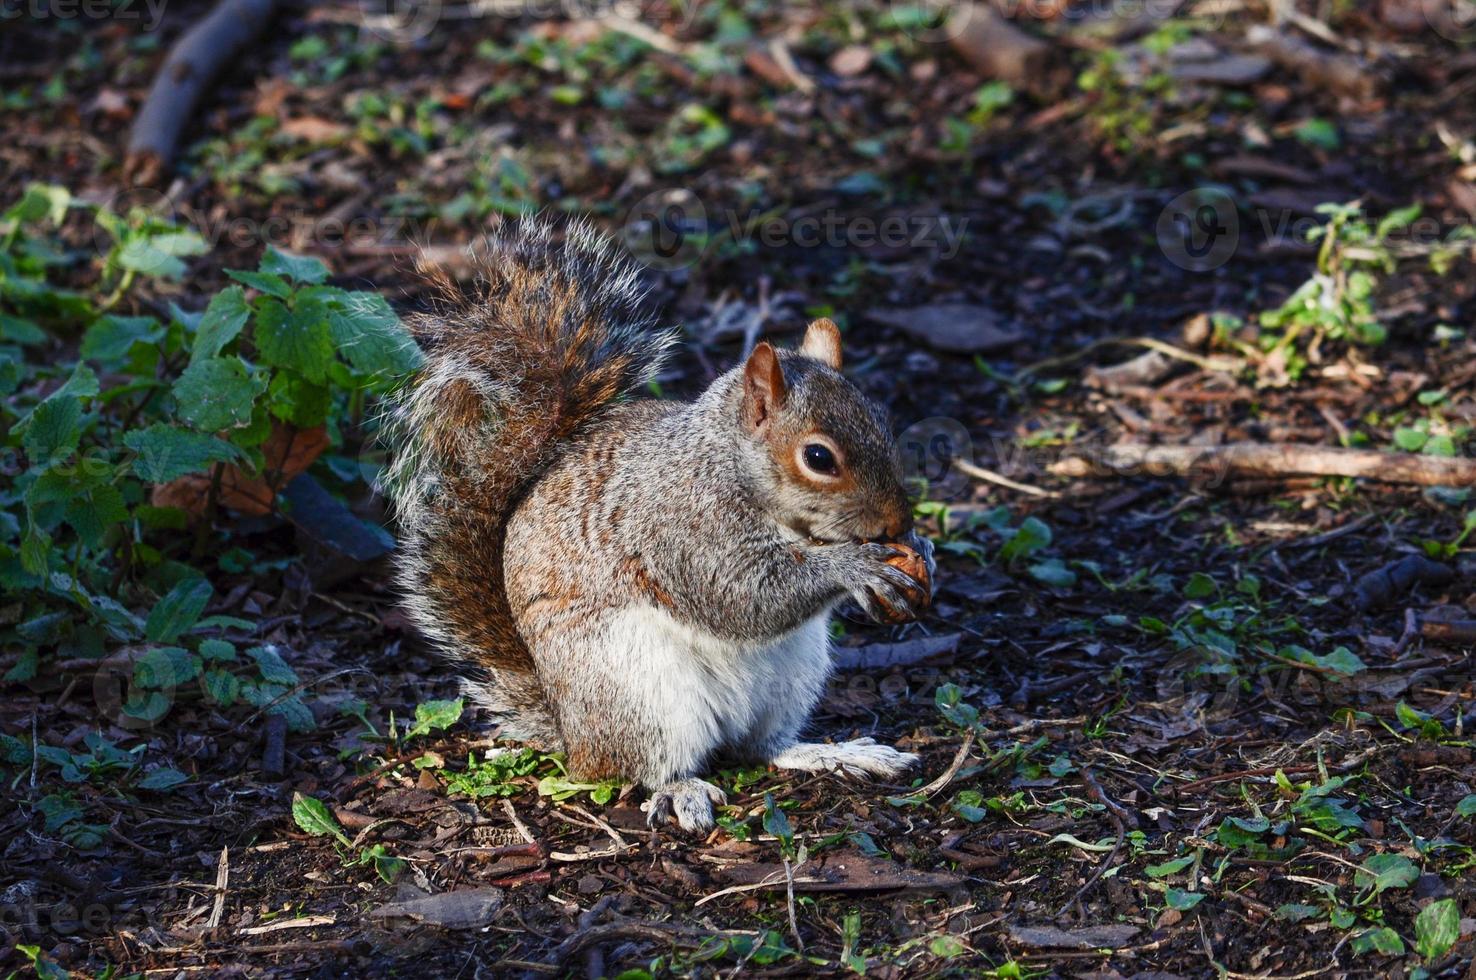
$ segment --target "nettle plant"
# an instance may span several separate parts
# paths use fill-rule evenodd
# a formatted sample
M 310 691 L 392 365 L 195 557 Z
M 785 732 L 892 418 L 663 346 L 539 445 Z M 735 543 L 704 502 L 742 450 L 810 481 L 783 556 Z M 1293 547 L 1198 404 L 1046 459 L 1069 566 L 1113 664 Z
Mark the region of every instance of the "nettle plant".
M 78 203 L 59 187 L 33 187 L 0 218 L 0 442 L 8 477 L 0 487 L 0 586 L 8 598 L 0 612 L 0 642 L 11 665 L 4 680 L 26 681 L 36 674 L 42 653 L 94 659 L 121 645 L 142 647 L 124 714 L 155 721 L 185 682 L 197 682 L 202 696 L 220 704 L 251 700 L 303 726 L 312 716 L 286 696 L 298 679 L 271 647 L 251 646 L 241 658 L 226 632 L 253 633 L 255 624 L 228 617 L 201 617 L 214 589 L 197 562 L 211 542 L 220 505 L 265 487 L 258 512 L 271 511 L 295 445 L 339 446 L 364 415 L 367 398 L 390 387 L 419 363 L 420 353 L 382 296 L 330 286 L 323 262 L 267 248 L 256 270 L 227 270 L 234 282 L 193 313 L 171 303 L 131 304 L 161 315 L 121 315 L 110 311 L 141 284 L 182 279 L 185 258 L 206 251 L 200 237 L 140 210 L 120 216 Z M 88 211 L 109 247 L 83 253 L 66 250 L 61 236 L 70 214 Z M 60 287 L 54 279 L 88 282 L 84 259 L 101 253 L 96 278 L 78 292 Z M 248 554 L 222 548 L 221 568 Z M 335 480 L 353 479 L 353 467 L 338 467 Z M 311 462 L 300 453 L 291 467 Z
M 1463 224 L 1441 235 L 1435 230 L 1422 236 L 1421 207 L 1417 204 L 1394 210 L 1375 222 L 1357 201 L 1343 204 L 1322 204 L 1315 210 L 1326 222 L 1307 231 L 1305 241 L 1317 245 L 1316 271 L 1277 308 L 1261 313 L 1258 322 L 1260 334 L 1257 346 L 1243 345 L 1243 352 L 1259 365 L 1263 383 L 1283 383 L 1298 380 L 1310 365 L 1322 361 L 1322 345 L 1329 340 L 1367 347 L 1382 345 L 1389 332 L 1376 306 L 1377 290 L 1383 282 L 1413 260 L 1423 259 L 1435 275 L 1444 277 L 1462 257 L 1469 258 L 1476 249 L 1476 227 Z M 1222 338 L 1242 324 L 1233 317 L 1216 325 Z

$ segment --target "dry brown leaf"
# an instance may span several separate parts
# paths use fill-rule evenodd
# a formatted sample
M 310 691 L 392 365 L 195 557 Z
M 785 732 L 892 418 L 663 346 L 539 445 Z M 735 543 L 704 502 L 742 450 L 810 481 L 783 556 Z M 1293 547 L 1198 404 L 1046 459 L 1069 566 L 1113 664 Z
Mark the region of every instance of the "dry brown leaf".
M 219 500 L 220 505 L 246 514 L 263 515 L 271 512 L 277 491 L 310 466 L 329 444 L 325 428 L 321 426 L 305 430 L 274 421 L 271 434 L 262 446 L 265 466 L 260 474 L 250 475 L 234 464 L 227 464 L 221 472 Z M 207 473 L 188 475 L 154 488 L 151 494 L 151 504 L 162 507 L 176 507 L 198 517 L 206 512 L 213 476 Z

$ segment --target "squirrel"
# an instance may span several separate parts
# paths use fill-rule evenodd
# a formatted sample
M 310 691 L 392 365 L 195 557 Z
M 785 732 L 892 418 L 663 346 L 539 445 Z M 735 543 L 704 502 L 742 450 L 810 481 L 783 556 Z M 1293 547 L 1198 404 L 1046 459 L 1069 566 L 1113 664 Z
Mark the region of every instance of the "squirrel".
M 799 770 L 893 777 L 918 758 L 865 737 L 835 744 L 798 741 L 831 670 L 828 620 L 847 595 L 880 621 L 913 616 L 930 600 L 934 548 L 915 531 L 886 414 L 841 375 L 840 332 L 830 320 L 816 320 L 793 352 L 763 342 L 692 402 L 633 397 L 653 380 L 678 338 L 650 314 L 634 263 L 585 219 L 570 221 L 561 239 L 553 223 L 534 216 L 505 223 L 478 259 L 479 287 L 469 290 L 432 271 L 441 299 L 433 311 L 408 318 L 426 361 L 391 410 L 393 456 L 386 487 L 402 533 L 398 577 L 410 620 L 463 671 L 469 697 L 493 711 L 504 736 L 565 755 L 571 777 L 633 779 L 649 790 L 648 823 L 705 833 L 725 794 L 700 776 L 719 755 Z

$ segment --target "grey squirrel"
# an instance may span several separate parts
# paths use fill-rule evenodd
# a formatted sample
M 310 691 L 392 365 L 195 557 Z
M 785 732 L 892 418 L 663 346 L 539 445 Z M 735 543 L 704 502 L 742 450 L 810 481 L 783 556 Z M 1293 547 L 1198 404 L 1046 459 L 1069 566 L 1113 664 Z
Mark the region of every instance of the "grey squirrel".
M 841 375 L 840 333 L 828 319 L 811 324 L 798 351 L 778 350 L 765 341 L 691 403 L 629 398 L 654 378 L 677 335 L 656 327 L 632 263 L 585 221 L 570 222 L 561 241 L 551 222 L 529 217 L 505 224 L 479 259 L 480 287 L 470 294 L 440 275 L 440 307 L 410 321 L 427 361 L 393 410 L 395 456 L 386 482 L 403 537 L 399 578 L 411 619 L 443 652 L 463 665 L 470 694 L 500 717 L 503 734 L 566 755 L 571 774 L 580 778 L 629 777 L 651 790 L 647 819 L 655 826 L 673 819 L 686 831 L 709 830 L 723 792 L 700 777 L 718 754 L 800 770 L 892 777 L 918 758 L 867 738 L 832 744 L 797 740 L 831 672 L 828 622 L 834 607 L 848 595 L 879 620 L 913 616 L 930 601 L 933 545 L 915 532 L 886 415 Z

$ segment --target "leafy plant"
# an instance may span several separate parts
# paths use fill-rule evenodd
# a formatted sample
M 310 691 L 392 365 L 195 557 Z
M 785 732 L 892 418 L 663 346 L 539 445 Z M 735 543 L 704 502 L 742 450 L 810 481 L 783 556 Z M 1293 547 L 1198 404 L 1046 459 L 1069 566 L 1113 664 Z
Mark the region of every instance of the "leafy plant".
M 313 797 L 294 792 L 292 803 L 293 820 L 301 830 L 313 836 L 332 838 L 345 865 L 371 866 L 384 882 L 393 884 L 405 867 L 405 861 L 389 854 L 381 843 L 365 848 L 357 847 L 325 804 Z
M 1424 256 L 1435 273 L 1443 276 L 1458 255 L 1469 254 L 1476 237 L 1476 228 L 1463 226 L 1452 231 L 1442 241 L 1433 244 L 1403 243 L 1397 240 L 1422 214 L 1419 204 L 1392 211 L 1376 222 L 1366 215 L 1359 201 L 1349 203 L 1319 205 L 1316 211 L 1327 219 L 1324 225 L 1308 230 L 1307 241 L 1318 244 L 1315 274 L 1289 296 L 1278 309 L 1263 312 L 1258 320 L 1263 330 L 1260 358 L 1264 380 L 1297 379 L 1311 362 L 1318 360 L 1321 343 L 1331 339 L 1369 346 L 1383 344 L 1388 332 L 1375 309 L 1375 293 L 1383 278 L 1394 273 L 1403 260 Z
M 0 396 L 0 447 L 16 451 L 23 463 L 14 481 L 0 489 L 0 583 L 19 606 L 0 629 L 0 640 L 20 653 L 5 680 L 22 682 L 35 676 L 42 651 L 97 659 L 120 644 L 142 645 L 122 711 L 137 720 L 158 721 L 187 684 L 198 683 L 201 696 L 226 708 L 240 701 L 287 717 L 295 728 L 311 727 L 312 715 L 292 691 L 299 679 L 272 648 L 255 646 L 242 659 L 223 632 L 256 629 L 250 622 L 201 616 L 213 593 L 205 572 L 188 563 L 205 552 L 210 523 L 185 536 L 191 515 L 178 506 L 190 493 L 160 495 L 165 488 L 195 486 L 207 513 L 216 510 L 224 471 L 265 480 L 268 498 L 277 483 L 265 448 L 274 432 L 320 431 L 325 443 L 338 442 L 365 414 L 366 398 L 389 387 L 419 363 L 419 352 L 382 296 L 332 287 L 320 260 L 267 249 L 257 269 L 227 271 L 238 283 L 220 291 L 196 314 L 171 305 L 165 317 L 111 313 L 140 284 L 179 278 L 204 246 L 198 235 L 137 207 L 122 215 L 80 204 L 61 188 L 37 186 L 0 216 Z M 53 237 L 72 213 L 82 211 L 94 218 L 103 250 L 89 293 L 54 286 L 51 277 L 86 254 L 56 248 Z M 81 337 L 79 360 L 43 357 L 40 350 L 60 333 Z

